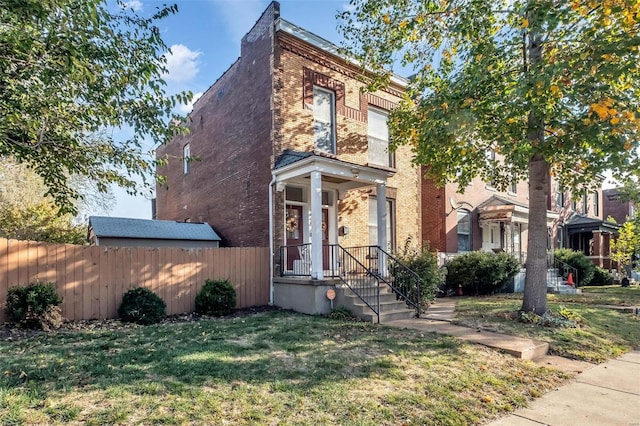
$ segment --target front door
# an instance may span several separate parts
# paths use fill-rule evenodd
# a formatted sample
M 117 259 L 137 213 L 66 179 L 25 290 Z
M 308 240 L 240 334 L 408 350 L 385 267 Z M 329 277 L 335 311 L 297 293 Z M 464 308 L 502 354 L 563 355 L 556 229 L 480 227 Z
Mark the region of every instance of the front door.
M 286 205 L 286 220 L 285 224 L 286 232 L 286 243 L 287 249 L 286 258 L 287 262 L 286 266 L 287 270 L 293 270 L 293 262 L 300 259 L 300 245 L 304 243 L 304 238 L 302 222 L 302 206 L 290 205 Z

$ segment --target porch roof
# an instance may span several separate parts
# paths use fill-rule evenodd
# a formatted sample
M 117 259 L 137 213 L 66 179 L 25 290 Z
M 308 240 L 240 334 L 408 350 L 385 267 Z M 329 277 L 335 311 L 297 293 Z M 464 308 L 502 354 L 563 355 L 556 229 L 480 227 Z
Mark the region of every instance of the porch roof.
M 619 229 L 619 225 L 604 221 L 598 218 L 593 218 L 581 214 L 575 213 L 566 221 L 566 226 L 568 234 L 571 235 L 584 232 L 592 232 L 596 230 L 612 233 L 617 233 Z
M 482 222 L 520 222 L 524 223 L 528 222 L 529 208 L 527 204 L 512 200 L 497 195 L 493 195 L 486 200 L 478 205 L 479 220 Z M 547 210 L 547 220 L 557 219 L 560 214 Z
M 362 165 L 341 160 L 333 155 L 318 151 L 303 152 L 287 149 L 276 159 L 272 173 L 275 178 L 276 182 L 284 182 L 289 180 L 309 177 L 311 172 L 318 171 L 322 174 L 324 182 L 329 182 L 340 190 L 347 190 L 365 186 L 386 183 L 387 179 L 396 173 L 393 169 L 373 167 L 369 165 Z

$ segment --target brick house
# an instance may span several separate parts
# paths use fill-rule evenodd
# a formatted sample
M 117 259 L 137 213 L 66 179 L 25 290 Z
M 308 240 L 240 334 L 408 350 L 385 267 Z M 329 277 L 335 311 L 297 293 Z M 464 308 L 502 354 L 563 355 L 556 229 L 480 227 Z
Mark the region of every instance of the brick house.
M 337 256 L 335 247 L 379 246 L 390 252 L 409 238 L 420 241 L 420 171 L 411 164 L 411 149 L 403 146 L 393 156 L 388 153 L 387 113 L 399 100 L 406 83 L 403 78 L 393 77 L 390 87 L 374 93 L 363 93 L 358 79 L 359 67 L 340 56 L 335 45 L 281 18 L 279 4 L 273 1 L 242 40 L 240 57 L 195 103 L 188 122 L 190 132 L 157 149 L 157 158 L 169 158 L 168 165 L 158 168 L 158 173 L 166 177 L 166 183 L 157 187 L 156 218 L 166 220 L 208 222 L 215 228 L 226 246 L 268 246 L 272 248 L 275 283 L 271 294 L 278 293 L 278 285 L 286 282 L 282 275 L 303 276 L 314 282 L 315 290 L 297 288 L 289 292 L 291 299 L 303 291 L 310 300 L 325 290 L 317 281 L 331 285 L 344 254 Z M 384 271 L 386 258 L 375 256 L 378 270 Z M 311 313 L 326 310 L 312 304 L 306 311 Z M 283 300 L 282 291 L 274 297 Z
M 439 188 L 430 180 L 422 180 L 422 240 L 429 243 L 431 248 L 440 251 L 444 258 L 471 250 L 502 251 L 511 253 L 523 263 L 526 259 L 528 234 L 528 216 L 529 210 L 528 183 L 524 181 L 511 183 L 506 191 L 499 191 L 490 184 L 476 177 L 464 191 L 460 192 L 457 184 L 451 183 Z M 549 230 L 549 247 L 559 248 L 563 247 L 584 252 L 597 265 L 610 269 L 610 239 L 618 229 L 603 221 L 602 189 L 572 199 L 570 192 L 562 190 L 557 181 L 551 178 L 547 202 L 547 223 Z

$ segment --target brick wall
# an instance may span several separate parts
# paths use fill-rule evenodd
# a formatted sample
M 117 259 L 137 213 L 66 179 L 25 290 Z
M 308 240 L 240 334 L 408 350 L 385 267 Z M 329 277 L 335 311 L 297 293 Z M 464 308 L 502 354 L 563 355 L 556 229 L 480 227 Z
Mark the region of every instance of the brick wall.
M 242 39 L 241 56 L 207 91 L 196 103 L 189 117 L 190 134 L 177 138 L 158 150 L 158 158 L 169 157 L 169 166 L 159 168 L 158 173 L 167 177 L 167 187 L 157 185 L 157 219 L 206 221 L 221 235 L 224 245 L 239 246 L 268 246 L 268 194 L 273 154 L 271 142 L 272 118 L 271 114 L 273 21 L 279 14 L 279 4 L 272 3 L 248 34 Z M 182 148 L 190 143 L 191 155 L 199 159 L 191 163 L 190 172 L 184 176 L 182 166 Z
M 610 189 L 602 191 L 602 202 L 603 216 L 605 219 L 609 216 L 613 217 L 619 225 L 625 222 L 632 214 L 632 209 L 629 201 L 621 201 L 619 197 L 619 193 L 618 189 Z
M 274 127 L 274 143 L 276 155 L 286 149 L 309 151 L 314 149 L 313 132 L 313 115 L 312 92 L 314 84 L 332 90 L 336 95 L 336 125 L 337 159 L 365 166 L 368 162 L 367 129 L 367 111 L 369 104 L 384 109 L 390 109 L 399 102 L 400 88 L 396 87 L 370 94 L 361 93 L 362 84 L 356 78 L 358 70 L 336 57 L 307 44 L 286 33 L 279 33 L 277 39 L 275 70 Z M 418 244 L 420 240 L 420 190 L 418 169 L 411 164 L 411 152 L 409 147 L 401 147 L 396 154 L 396 174 L 387 181 L 387 197 L 395 200 L 395 234 L 397 247 L 402 247 L 409 236 Z M 375 195 L 375 188 L 370 187 L 359 190 L 351 190 L 338 204 L 338 226 L 347 226 L 351 230 L 348 235 L 339 237 L 339 244 L 346 246 L 369 245 L 369 198 Z M 276 216 L 276 245 L 283 244 L 283 218 Z M 280 194 L 276 200 L 276 212 L 284 210 L 284 199 Z

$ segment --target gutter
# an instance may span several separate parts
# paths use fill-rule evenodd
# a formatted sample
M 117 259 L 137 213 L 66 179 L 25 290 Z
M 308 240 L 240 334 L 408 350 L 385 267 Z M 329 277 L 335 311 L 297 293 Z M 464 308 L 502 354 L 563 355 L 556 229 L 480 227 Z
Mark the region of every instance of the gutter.
M 276 176 L 272 174 L 272 179 L 269 184 L 268 188 L 269 192 L 269 262 L 270 260 L 269 269 L 270 273 L 269 282 L 269 305 L 272 306 L 274 305 L 274 267 L 273 263 L 274 259 L 274 247 L 273 216 L 273 188 L 276 181 Z

